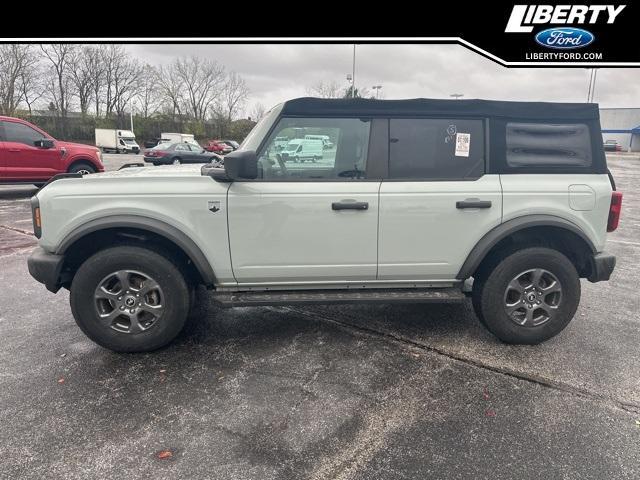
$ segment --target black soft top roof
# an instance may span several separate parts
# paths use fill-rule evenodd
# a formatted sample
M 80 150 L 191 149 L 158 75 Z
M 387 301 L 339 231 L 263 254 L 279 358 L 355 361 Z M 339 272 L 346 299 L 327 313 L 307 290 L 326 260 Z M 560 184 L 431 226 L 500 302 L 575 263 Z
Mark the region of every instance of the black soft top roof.
M 399 100 L 353 99 L 326 99 L 306 97 L 289 100 L 283 104 L 282 115 L 363 116 L 406 116 L 445 115 L 516 118 L 520 119 L 569 120 L 599 120 L 598 104 L 578 103 L 528 102 L 500 101 L 472 99 L 466 100 L 428 99 L 423 98 Z

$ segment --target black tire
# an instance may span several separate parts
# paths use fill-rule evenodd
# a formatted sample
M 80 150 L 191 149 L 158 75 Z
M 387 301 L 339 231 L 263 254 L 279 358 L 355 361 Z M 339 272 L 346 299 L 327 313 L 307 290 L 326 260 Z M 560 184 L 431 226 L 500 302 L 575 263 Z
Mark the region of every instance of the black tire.
M 94 166 L 88 163 L 84 162 L 74 163 L 69 169 L 68 172 L 71 173 L 76 173 L 91 174 L 96 172 L 96 170 Z
M 190 289 L 180 268 L 162 255 L 146 248 L 134 246 L 116 246 L 98 252 L 85 261 L 76 272 L 70 290 L 70 302 L 73 315 L 80 329 L 94 342 L 116 352 L 143 352 L 155 350 L 168 344 L 179 334 L 185 324 L 190 307 Z M 119 270 L 132 270 L 143 273 L 156 281 L 162 291 L 164 310 L 151 327 L 138 333 L 129 333 L 116 330 L 102 321 L 98 314 L 94 293 L 104 278 Z
M 162 164 L 159 162 L 152 162 L 154 166 L 158 166 Z
M 480 321 L 489 331 L 503 342 L 513 344 L 537 344 L 549 339 L 558 334 L 567 326 L 573 317 L 579 304 L 581 289 L 579 276 L 572 262 L 564 255 L 556 250 L 539 247 L 534 247 L 516 251 L 492 262 L 474 281 L 472 296 L 473 307 Z M 545 322 L 539 325 L 523 326 L 511 319 L 505 310 L 505 297 L 508 284 L 521 273 L 531 269 L 544 269 L 556 277 L 562 289 L 560 300 L 552 316 Z

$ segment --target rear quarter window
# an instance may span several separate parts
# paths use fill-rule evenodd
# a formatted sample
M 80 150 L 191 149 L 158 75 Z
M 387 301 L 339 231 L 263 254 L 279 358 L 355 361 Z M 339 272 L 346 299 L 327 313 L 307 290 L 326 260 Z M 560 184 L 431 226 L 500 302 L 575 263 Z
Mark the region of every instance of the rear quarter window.
M 584 124 L 553 124 L 531 123 L 506 123 L 506 158 L 508 166 L 513 167 L 563 166 L 589 167 L 592 163 L 591 138 L 588 126 Z

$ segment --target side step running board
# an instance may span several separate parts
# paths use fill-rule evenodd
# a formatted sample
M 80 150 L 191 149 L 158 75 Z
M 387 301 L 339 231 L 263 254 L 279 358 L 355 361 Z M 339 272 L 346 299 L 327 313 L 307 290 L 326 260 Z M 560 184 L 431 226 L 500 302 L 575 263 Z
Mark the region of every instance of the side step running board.
M 345 290 L 306 290 L 284 291 L 217 292 L 213 294 L 213 299 L 223 306 L 227 307 L 306 304 L 337 304 L 360 303 L 423 303 L 446 302 L 461 302 L 466 298 L 463 292 L 458 288 L 434 288 L 432 289 L 411 289 L 383 290 L 379 289 Z

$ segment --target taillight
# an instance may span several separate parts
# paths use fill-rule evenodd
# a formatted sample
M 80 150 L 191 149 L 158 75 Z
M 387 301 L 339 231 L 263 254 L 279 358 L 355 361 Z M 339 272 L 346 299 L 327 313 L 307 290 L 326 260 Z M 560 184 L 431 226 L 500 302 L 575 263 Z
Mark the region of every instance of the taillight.
M 607 232 L 612 232 L 616 230 L 618 226 L 621 212 L 621 208 L 623 193 L 618 191 L 613 191 L 612 193 L 608 219 L 607 226 Z

